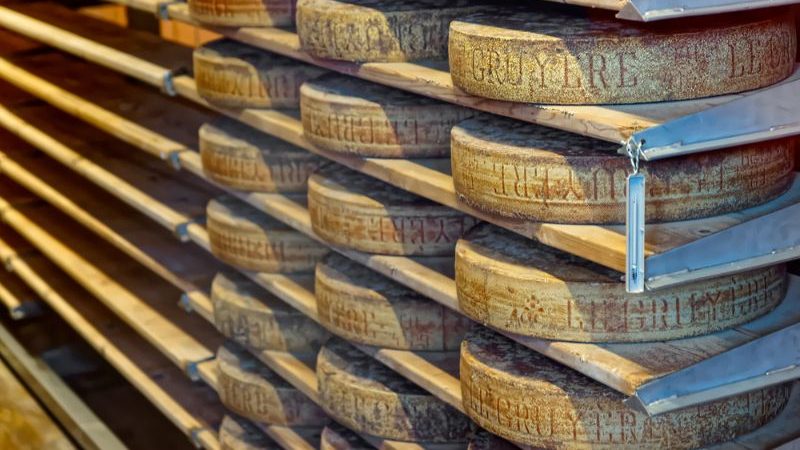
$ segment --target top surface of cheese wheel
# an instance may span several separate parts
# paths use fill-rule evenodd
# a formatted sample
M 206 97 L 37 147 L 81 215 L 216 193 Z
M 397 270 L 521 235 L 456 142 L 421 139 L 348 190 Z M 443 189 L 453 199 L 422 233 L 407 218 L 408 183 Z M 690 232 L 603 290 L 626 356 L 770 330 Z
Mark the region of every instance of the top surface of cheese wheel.
M 417 256 L 438 256 L 450 254 L 458 237 L 475 224 L 477 220 L 460 212 L 410 193 L 373 178 L 337 165 L 331 165 L 316 172 L 309 179 L 309 211 L 314 231 L 320 237 L 333 244 L 369 253 Z
M 323 69 L 229 39 L 221 39 L 203 45 L 195 49 L 193 55 L 193 70 L 198 92 L 203 98 L 216 105 L 228 108 L 297 108 L 299 104 L 299 88 L 302 83 L 325 73 Z
M 321 400 L 324 407 L 336 420 L 355 431 L 385 438 L 405 441 L 446 443 L 465 442 L 470 422 L 459 412 L 371 357 L 358 350 L 341 339 L 333 338 L 324 345 L 317 358 L 317 373 Z
M 687 99 L 745 91 L 776 83 L 792 74 L 797 43 L 793 16 L 776 11 L 717 16 L 712 21 L 697 18 L 641 24 L 614 19 L 609 13 L 570 8 L 540 12 L 506 8 L 457 19 L 451 24 L 449 47 L 450 68 L 454 84 L 471 94 L 496 99 L 525 102 L 569 104 L 630 103 Z
M 189 11 L 193 19 L 206 24 L 237 27 L 273 27 L 292 26 L 294 22 L 294 17 L 296 6 L 296 0 L 187 0 Z
M 227 117 L 223 117 L 211 123 L 203 124 L 199 130 L 199 145 L 204 173 L 215 181 L 226 186 L 241 190 L 268 192 L 305 192 L 307 188 L 307 179 L 309 174 L 325 163 L 322 158 L 286 142 L 268 135 Z
M 259 430 L 254 424 L 243 418 L 230 414 L 226 414 L 220 426 L 219 435 L 220 446 L 221 450 L 277 450 L 281 448 L 271 439 Z
M 617 145 L 514 120 L 485 115 L 464 121 L 454 127 L 451 134 L 452 172 L 456 191 L 460 198 L 476 208 L 501 215 L 541 222 L 607 224 L 625 222 L 625 182 L 631 170 L 629 159 L 616 153 Z M 647 223 L 682 220 L 724 214 L 765 203 L 786 191 L 792 183 L 794 150 L 790 139 L 779 139 L 720 150 L 643 163 L 639 168 L 647 177 L 645 214 Z
M 350 430 L 334 422 L 332 422 L 323 429 L 320 442 L 320 450 L 372 450 L 375 448 L 358 435 Z
M 451 127 L 460 121 L 474 115 L 472 110 L 362 80 L 349 76 L 330 74 L 305 83 L 301 88 L 301 115 L 305 135 L 319 147 L 327 150 L 373 157 L 400 158 L 421 158 L 445 156 L 449 154 Z
M 477 11 L 481 8 L 466 0 L 418 0 L 401 2 L 381 0 L 299 0 L 297 5 L 296 26 L 303 49 L 317 57 L 363 62 L 395 62 L 425 59 L 445 59 L 447 54 L 447 36 L 449 23 L 454 18 Z
M 787 281 L 785 265 L 777 265 L 641 294 L 628 294 L 619 273 L 500 228 L 485 224 L 475 228 L 459 241 L 456 250 L 456 285 L 460 309 L 470 318 L 498 329 L 518 334 L 562 341 L 597 342 L 628 342 L 668 340 L 706 334 L 746 323 L 774 309 L 785 297 Z
M 460 373 L 464 408 L 469 416 L 485 429 L 517 443 L 551 449 L 690 449 L 730 440 L 734 437 L 748 432 L 772 420 L 786 404 L 790 393 L 790 385 L 778 385 L 652 417 L 624 405 L 625 396 L 581 374 L 483 327 L 475 327 L 462 344 Z
M 211 299 L 214 306 L 214 324 L 222 334 L 240 344 L 256 350 L 269 350 L 299 353 L 315 353 L 329 336 L 327 332 L 301 312 L 280 300 L 241 274 L 233 272 L 221 272 L 215 276 L 211 289 Z

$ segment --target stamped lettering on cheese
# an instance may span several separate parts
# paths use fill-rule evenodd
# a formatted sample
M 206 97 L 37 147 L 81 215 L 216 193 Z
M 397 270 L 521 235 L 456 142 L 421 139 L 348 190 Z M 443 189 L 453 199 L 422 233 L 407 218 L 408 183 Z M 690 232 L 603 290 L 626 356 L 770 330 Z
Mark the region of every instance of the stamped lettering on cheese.
M 449 40 L 449 62 L 453 83 L 470 94 L 500 100 L 556 104 L 588 104 L 652 102 L 688 99 L 739 92 L 764 87 L 782 80 L 792 73 L 797 45 L 794 17 L 779 9 L 736 15 L 722 15 L 710 21 L 706 18 L 694 18 L 643 24 L 617 20 L 609 13 L 565 8 L 561 11 L 505 10 L 483 12 L 455 20 L 451 25 Z
M 193 71 L 198 93 L 212 104 L 228 108 L 297 108 L 299 104 L 299 89 L 303 82 L 323 74 L 325 70 L 228 39 L 221 39 L 204 45 L 196 49 L 193 54 Z
M 282 27 L 293 26 L 296 7 L 296 0 L 187 0 L 189 11 L 193 19 L 204 24 L 231 27 Z
M 626 406 L 623 395 L 607 387 L 483 327 L 477 327 L 462 343 L 460 375 L 464 410 L 478 425 L 489 431 L 514 442 L 539 448 L 611 449 L 693 449 L 728 441 L 768 423 L 784 408 L 790 395 L 791 384 L 778 385 L 652 417 Z
M 207 229 L 212 253 L 222 261 L 243 269 L 264 272 L 292 273 L 313 271 L 317 262 L 329 252 L 328 248 L 300 232 L 290 228 L 265 214 L 231 196 L 226 195 L 210 201 L 207 208 Z
M 203 170 L 206 175 L 217 183 L 239 190 L 266 192 L 299 193 L 307 191 L 307 180 L 312 172 L 325 164 L 324 159 L 281 140 L 256 131 L 250 127 L 228 118 L 221 118 L 211 123 L 203 124 L 199 131 L 199 145 Z
M 229 409 L 246 418 L 265 423 L 289 426 L 324 426 L 328 420 L 327 415 L 310 399 L 279 376 L 267 368 L 240 346 L 228 341 L 217 352 L 218 370 L 218 393 L 223 404 Z
M 741 325 L 773 310 L 784 299 L 787 284 L 786 269 L 782 264 L 641 294 L 627 294 L 621 274 L 491 225 L 485 224 L 476 228 L 458 243 L 455 260 L 457 293 L 460 309 L 474 320 L 508 332 L 541 338 L 583 342 L 632 342 L 669 340 L 707 334 Z
M 324 345 L 317 359 L 317 374 L 320 397 L 323 406 L 336 420 L 354 431 L 384 438 L 404 441 L 442 443 L 466 442 L 470 421 L 458 411 L 412 383 L 371 357 L 366 355 L 342 340 L 334 338 Z
M 309 211 L 314 232 L 329 243 L 369 253 L 415 256 L 438 256 L 451 254 L 458 238 L 478 222 L 473 217 L 399 189 L 378 180 L 337 165 L 321 169 L 309 178 Z
M 262 432 L 252 423 L 246 419 L 232 414 L 226 414 L 222 421 L 219 432 L 219 441 L 221 450 L 270 450 L 279 448 L 275 442 Z
M 444 157 L 449 155 L 451 128 L 459 122 L 474 115 L 472 110 L 343 75 L 327 75 L 305 83 L 301 88 L 301 116 L 305 136 L 319 147 L 327 150 L 370 157 L 387 158 L 415 158 Z
M 588 224 L 607 224 L 624 223 L 626 198 L 625 183 L 631 167 L 628 158 L 617 154 L 618 145 L 513 120 L 486 115 L 464 121 L 453 128 L 451 146 L 452 176 L 459 199 L 478 209 L 503 216 L 542 222 Z M 769 201 L 788 190 L 794 178 L 793 165 L 795 150 L 791 139 L 779 139 L 721 150 L 643 163 L 640 170 L 647 176 L 646 219 L 648 223 L 683 220 L 719 215 L 752 207 Z

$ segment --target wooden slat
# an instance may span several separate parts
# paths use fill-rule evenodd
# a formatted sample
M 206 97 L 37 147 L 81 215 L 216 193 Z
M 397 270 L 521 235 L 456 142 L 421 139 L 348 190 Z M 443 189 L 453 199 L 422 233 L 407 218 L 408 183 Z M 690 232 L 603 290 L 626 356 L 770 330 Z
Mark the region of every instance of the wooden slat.
M 0 302 L 6 307 L 11 318 L 17 320 L 33 317 L 39 315 L 42 311 L 42 306 L 38 297 L 31 289 L 17 278 L 7 272 L 0 271 Z

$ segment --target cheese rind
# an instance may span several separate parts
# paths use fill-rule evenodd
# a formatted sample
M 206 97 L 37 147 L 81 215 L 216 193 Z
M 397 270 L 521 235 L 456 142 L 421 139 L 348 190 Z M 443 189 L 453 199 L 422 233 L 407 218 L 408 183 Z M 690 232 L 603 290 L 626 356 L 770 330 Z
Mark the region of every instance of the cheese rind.
M 221 450 L 276 450 L 280 448 L 277 444 L 264 434 L 253 424 L 243 418 L 229 414 L 226 414 L 222 421 L 219 432 L 219 441 Z
M 452 175 L 458 198 L 474 207 L 498 215 L 540 222 L 586 224 L 612 224 L 625 222 L 626 178 L 631 171 L 629 158 L 616 154 L 619 146 L 556 130 L 498 117 L 484 116 L 464 121 L 453 128 L 451 145 Z M 794 148 L 790 138 L 765 142 L 650 162 L 641 162 L 640 171 L 647 176 L 645 216 L 648 223 L 683 220 L 724 214 L 765 203 L 788 190 L 794 178 Z
M 472 322 L 463 316 L 347 258 L 332 253 L 316 266 L 315 291 L 320 322 L 329 330 L 348 341 L 384 348 L 423 351 L 456 351 L 464 335 Z
M 193 70 L 198 94 L 214 105 L 229 108 L 297 108 L 299 104 L 299 88 L 302 83 L 323 74 L 325 70 L 228 39 L 221 39 L 204 45 L 196 49 L 193 54 Z
M 545 449 L 691 449 L 729 441 L 735 437 L 749 432 L 771 421 L 786 405 L 790 392 L 790 384 L 777 385 L 653 417 L 632 409 L 623 403 L 625 396 L 607 387 L 483 327 L 477 327 L 462 343 L 460 371 L 463 405 L 466 413 L 480 426 L 493 433 L 517 443 Z
M 193 19 L 204 24 L 231 27 L 282 27 L 294 25 L 294 18 L 296 6 L 296 0 L 187 0 L 189 11 Z
M 267 368 L 241 347 L 229 341 L 222 345 L 217 353 L 218 369 L 218 393 L 223 404 L 229 409 L 246 418 L 264 423 L 289 426 L 324 426 L 328 421 L 328 417 L 314 402 L 279 376 Z
M 701 18 L 641 24 L 617 20 L 606 13 L 566 11 L 536 11 L 506 8 L 501 11 L 485 12 L 454 20 L 451 24 L 449 38 L 449 65 L 453 83 L 469 94 L 500 100 L 552 104 L 616 104 L 680 100 L 740 92 L 768 86 L 784 79 L 793 73 L 797 48 L 794 17 L 780 9 L 736 15 L 722 15 L 711 21 Z
M 306 192 L 308 175 L 326 163 L 324 159 L 281 140 L 259 132 L 232 119 L 222 118 L 211 123 L 203 124 L 199 130 L 199 146 L 204 174 L 216 182 L 234 189 L 248 191 L 293 193 Z
M 475 218 L 394 187 L 374 178 L 334 165 L 319 170 L 309 178 L 308 206 L 314 233 L 331 244 L 368 253 L 414 256 L 438 256 L 451 254 L 458 238 L 478 222 Z
M 300 89 L 301 101 L 301 116 L 305 136 L 320 148 L 331 151 L 368 157 L 387 158 L 414 158 L 447 157 L 450 149 L 450 131 L 455 124 L 475 114 L 472 110 L 343 75 L 327 75 L 305 83 Z
M 313 271 L 317 262 L 329 252 L 328 248 L 302 233 L 291 228 L 231 196 L 226 195 L 209 201 L 207 209 L 207 227 L 211 251 L 219 260 L 243 269 L 262 272 L 296 273 Z
M 317 373 L 320 398 L 324 409 L 336 420 L 354 431 L 393 440 L 438 443 L 465 442 L 471 422 L 462 414 L 377 361 L 356 349 L 341 339 L 334 338 L 324 345 L 317 358 Z

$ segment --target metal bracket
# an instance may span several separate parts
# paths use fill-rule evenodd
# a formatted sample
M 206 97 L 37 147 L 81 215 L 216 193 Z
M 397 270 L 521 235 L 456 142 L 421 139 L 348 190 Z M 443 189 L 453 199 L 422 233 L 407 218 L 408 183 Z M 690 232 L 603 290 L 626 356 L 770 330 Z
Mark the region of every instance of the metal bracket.
M 728 12 L 740 11 L 798 3 L 798 0 L 629 0 L 616 17 L 622 19 L 645 22 L 694 16 L 716 14 Z
M 639 159 L 642 141 L 634 142 L 631 138 L 626 145 L 626 150 L 632 164 L 632 173 L 627 177 L 626 202 L 626 271 L 625 275 L 626 291 L 634 293 L 644 292 L 645 288 L 645 221 L 646 193 L 645 188 L 646 180 L 645 175 L 639 172 Z
M 182 309 L 188 313 L 190 313 L 194 312 L 194 308 L 193 308 L 191 300 L 188 294 L 189 293 L 183 292 L 185 293 L 182 293 L 178 302 L 178 304 Z

